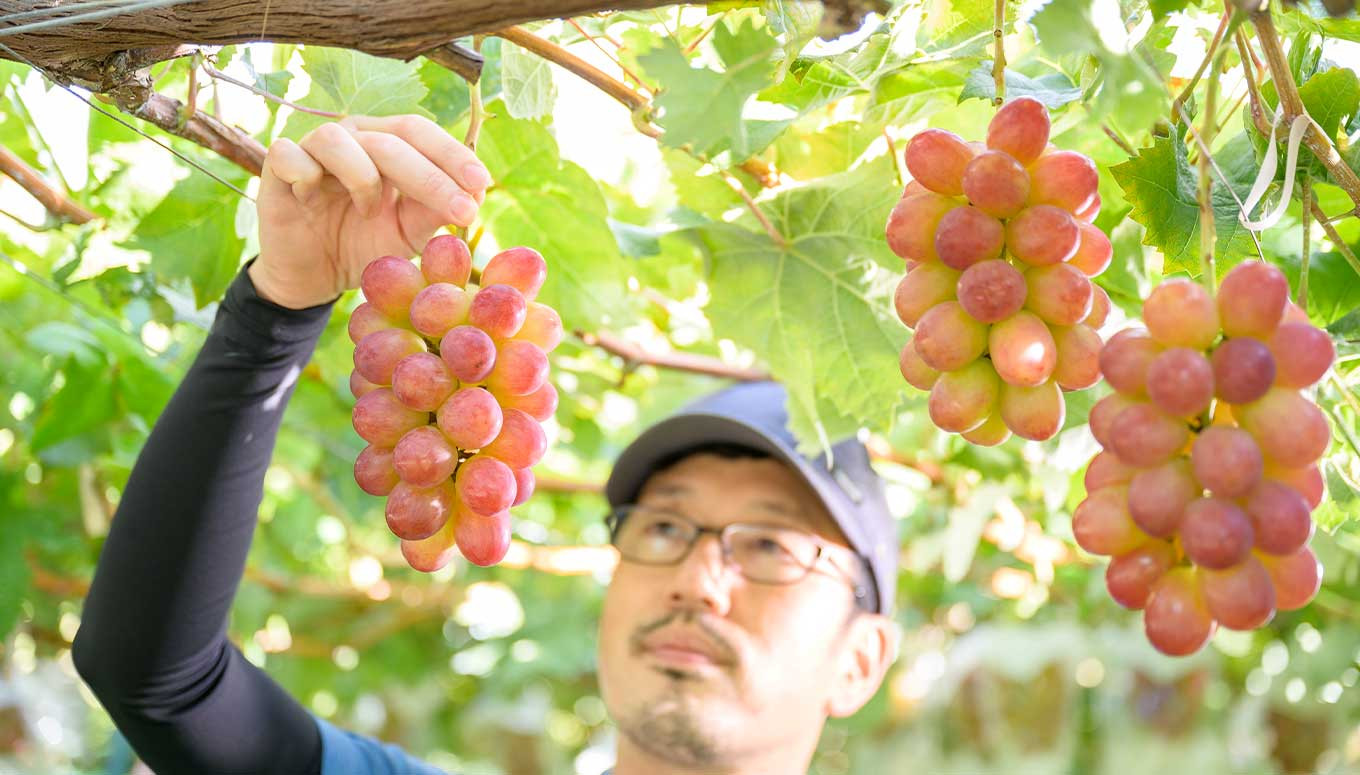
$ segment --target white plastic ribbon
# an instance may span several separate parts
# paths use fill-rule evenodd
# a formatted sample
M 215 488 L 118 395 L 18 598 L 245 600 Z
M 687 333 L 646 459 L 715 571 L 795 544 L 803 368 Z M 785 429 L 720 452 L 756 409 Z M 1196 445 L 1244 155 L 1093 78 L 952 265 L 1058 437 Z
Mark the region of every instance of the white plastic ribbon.
M 1277 109 L 1272 125 L 1265 156 L 1261 167 L 1239 215 L 1239 221 L 1246 228 L 1253 231 L 1262 231 L 1274 225 L 1281 219 L 1288 208 L 1295 180 L 1298 152 L 1301 141 L 1311 122 L 1307 115 L 1300 115 L 1293 120 L 1288 138 L 1285 181 L 1280 198 L 1274 209 L 1266 213 L 1258 220 L 1250 220 L 1250 214 L 1265 195 L 1274 178 L 1278 163 L 1275 145 L 1275 130 L 1283 113 Z

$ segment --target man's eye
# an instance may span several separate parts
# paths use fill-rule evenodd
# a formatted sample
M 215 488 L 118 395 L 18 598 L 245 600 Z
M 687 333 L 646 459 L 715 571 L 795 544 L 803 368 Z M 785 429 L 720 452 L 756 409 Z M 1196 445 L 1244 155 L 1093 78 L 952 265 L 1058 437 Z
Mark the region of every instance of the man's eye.
M 681 531 L 679 524 L 673 521 L 662 519 L 657 519 L 647 525 L 646 531 L 650 536 L 662 538 L 669 538 L 678 535 Z
M 750 542 L 750 548 L 757 553 L 772 557 L 780 557 L 790 554 L 784 545 L 779 541 L 773 538 L 767 537 L 757 537 Z

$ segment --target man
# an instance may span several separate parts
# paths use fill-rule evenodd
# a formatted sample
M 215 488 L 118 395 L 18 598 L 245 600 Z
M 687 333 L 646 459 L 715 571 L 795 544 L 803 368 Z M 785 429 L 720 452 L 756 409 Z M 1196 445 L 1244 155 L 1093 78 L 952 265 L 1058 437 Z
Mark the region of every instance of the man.
M 340 293 L 355 286 L 366 262 L 384 254 L 411 255 L 443 224 L 472 222 L 491 177 L 470 151 L 429 120 L 407 117 L 356 117 L 322 125 L 297 143 L 278 139 L 266 156 L 259 193 L 260 253 L 232 283 L 199 355 L 152 432 L 129 480 L 97 568 L 73 650 L 76 667 L 143 759 L 158 773 L 435 773 L 399 749 L 337 728 L 309 713 L 226 640 L 226 621 L 251 542 L 264 479 L 284 407 Z M 739 386 L 710 397 L 644 433 L 621 455 L 607 485 L 612 536 L 622 558 L 606 595 L 600 630 L 599 676 L 606 705 L 621 733 L 614 775 L 805 773 L 826 718 L 852 714 L 875 693 L 896 649 L 890 611 L 895 573 L 895 530 L 863 446 L 852 440 L 836 445 L 831 465 L 797 456 L 785 424 L 782 389 L 769 383 Z

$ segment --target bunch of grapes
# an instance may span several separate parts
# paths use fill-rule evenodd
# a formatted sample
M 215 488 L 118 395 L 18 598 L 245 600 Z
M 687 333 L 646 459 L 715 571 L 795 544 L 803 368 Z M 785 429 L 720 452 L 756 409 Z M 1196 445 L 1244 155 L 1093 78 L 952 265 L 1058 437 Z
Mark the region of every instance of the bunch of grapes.
M 1183 278 L 1164 281 L 1143 303 L 1145 327 L 1123 330 L 1111 338 L 1100 354 L 1101 373 L 1116 392 L 1097 402 L 1090 413 L 1090 430 L 1103 447 L 1084 472 L 1088 496 L 1074 512 L 1073 530 L 1078 543 L 1090 553 L 1112 556 L 1105 578 L 1113 600 L 1132 610 L 1142 609 L 1146 634 L 1153 646 L 1169 655 L 1187 655 L 1200 649 L 1218 626 L 1247 631 L 1267 623 L 1277 610 L 1293 610 L 1310 601 L 1320 585 L 1321 567 L 1307 545 L 1313 530 L 1311 512 L 1323 498 L 1323 481 L 1317 463 L 1331 441 L 1324 412 L 1302 392 L 1327 373 L 1336 352 L 1329 335 L 1309 323 L 1303 311 L 1288 300 L 1288 281 L 1278 269 L 1261 262 L 1246 262 L 1225 275 L 1216 299 L 1199 285 Z
M 402 554 L 414 569 L 430 572 L 447 565 L 456 547 L 470 562 L 489 566 L 502 560 L 510 543 L 509 509 L 529 499 L 536 483 L 531 468 L 545 454 L 546 437 L 540 424 L 555 413 L 559 396 L 548 378 L 548 356 L 564 335 L 558 312 L 534 300 L 546 277 L 546 262 L 536 251 L 523 247 L 510 248 L 492 257 L 480 275 L 480 286 L 470 285 L 471 255 L 465 242 L 451 235 L 439 235 L 426 243 L 419 265 L 393 256 L 380 257 L 365 268 L 360 283 L 366 301 L 353 310 L 348 330 L 355 347 L 350 386 L 357 401 L 353 411 L 353 428 L 369 445 L 356 458 L 354 476 L 362 490 L 386 498 L 386 525 L 401 541 Z
M 1014 434 L 1033 441 L 1049 439 L 1061 429 L 1066 412 L 1062 391 L 1089 388 L 1099 380 L 1100 328 L 1111 306 L 1107 294 L 1088 280 L 1107 269 L 1113 255 L 1108 237 L 1090 222 L 1100 209 L 1097 168 L 1087 156 L 1049 145 L 1050 122 L 1046 106 L 1031 98 L 1018 98 L 1001 107 L 990 122 L 985 143 L 969 143 L 949 131 L 931 128 L 912 137 L 905 150 L 906 165 L 913 178 L 889 218 L 885 232 L 890 249 L 907 260 L 909 269 L 895 292 L 897 316 L 915 333 L 899 357 L 902 375 L 913 387 L 929 391 L 929 414 L 935 425 L 980 445 L 997 445 Z

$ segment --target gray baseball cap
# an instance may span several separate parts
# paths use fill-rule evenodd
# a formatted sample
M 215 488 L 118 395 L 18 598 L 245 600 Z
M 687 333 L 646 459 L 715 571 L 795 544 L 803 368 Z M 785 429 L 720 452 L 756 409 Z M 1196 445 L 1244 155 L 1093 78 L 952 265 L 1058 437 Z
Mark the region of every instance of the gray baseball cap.
M 797 471 L 821 498 L 825 506 L 869 570 L 868 609 L 885 614 L 891 612 L 896 584 L 898 544 L 896 522 L 888 510 L 882 481 L 871 467 L 867 450 L 855 437 L 833 443 L 830 458 L 824 453 L 810 459 L 797 452 L 797 441 L 787 427 L 786 390 L 777 382 L 765 381 L 742 383 L 699 399 L 644 431 L 619 455 L 604 490 L 611 508 L 634 501 L 645 482 L 660 462 L 688 449 L 712 443 L 734 443 L 766 452 Z

